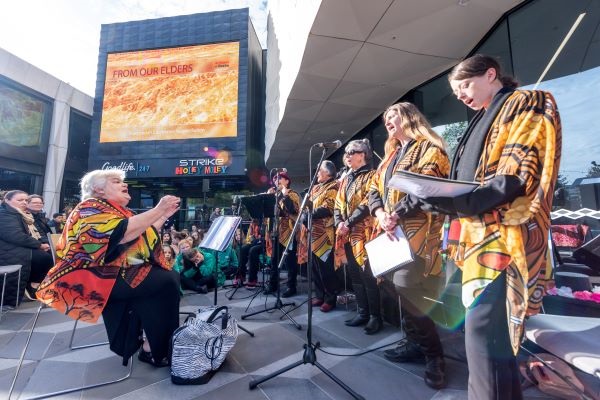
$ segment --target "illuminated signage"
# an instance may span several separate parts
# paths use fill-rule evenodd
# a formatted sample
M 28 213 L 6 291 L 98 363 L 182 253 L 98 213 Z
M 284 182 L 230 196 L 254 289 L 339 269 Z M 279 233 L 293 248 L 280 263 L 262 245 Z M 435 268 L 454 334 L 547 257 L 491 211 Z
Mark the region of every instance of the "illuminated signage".
M 174 140 L 237 137 L 239 60 L 239 42 L 222 43 L 108 54 L 99 142 L 103 143 L 160 140 Z

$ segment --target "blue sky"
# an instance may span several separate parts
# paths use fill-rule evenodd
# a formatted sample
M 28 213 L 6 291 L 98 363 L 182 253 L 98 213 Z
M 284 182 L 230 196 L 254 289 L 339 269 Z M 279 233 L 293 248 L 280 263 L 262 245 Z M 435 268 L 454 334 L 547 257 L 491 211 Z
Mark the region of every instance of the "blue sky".
M 266 47 L 267 0 L 12 0 L 2 2 L 2 11 L 0 15 L 0 47 L 90 95 L 94 96 L 101 24 L 120 22 L 249 7 L 251 19 L 263 47 Z

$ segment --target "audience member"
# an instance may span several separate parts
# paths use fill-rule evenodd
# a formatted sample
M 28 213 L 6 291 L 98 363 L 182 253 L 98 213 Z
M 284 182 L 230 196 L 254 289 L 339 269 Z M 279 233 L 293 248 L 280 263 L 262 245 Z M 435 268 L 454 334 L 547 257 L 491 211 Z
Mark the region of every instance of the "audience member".
M 224 275 L 221 271 L 217 269 L 217 264 L 213 255 L 208 252 L 195 248 L 184 251 L 183 256 L 183 268 L 180 273 L 181 281 L 181 285 L 183 289 L 192 290 L 201 293 L 207 293 L 209 289 L 224 283 L 225 279 Z M 215 269 L 217 273 L 217 279 L 215 282 Z
M 41 236 L 35 227 L 33 215 L 27 209 L 28 193 L 18 190 L 12 190 L 5 193 L 4 199 L 0 207 L 0 258 L 2 265 L 18 264 L 22 265 L 20 273 L 20 285 L 16 291 L 19 276 L 15 273 L 7 276 L 7 288 L 4 300 L 5 304 L 15 304 L 16 300 L 21 301 L 24 295 L 33 300 L 35 289 L 52 266 L 52 256 L 48 253 L 49 245 L 41 240 Z
M 52 230 L 45 215 L 45 213 L 43 209 L 44 205 L 43 197 L 39 195 L 33 194 L 28 196 L 27 208 L 29 212 L 33 215 L 34 220 L 34 224 L 37 230 L 41 236 L 41 241 L 48 244 L 48 239 L 47 234 L 52 232 Z

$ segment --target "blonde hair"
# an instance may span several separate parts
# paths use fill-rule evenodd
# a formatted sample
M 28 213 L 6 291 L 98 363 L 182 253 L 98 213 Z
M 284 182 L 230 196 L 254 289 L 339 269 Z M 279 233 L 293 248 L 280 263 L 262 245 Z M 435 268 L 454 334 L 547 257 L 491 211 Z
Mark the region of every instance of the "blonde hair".
M 115 177 L 124 180 L 126 175 L 124 171 L 116 169 L 110 169 L 106 170 L 96 170 L 88 172 L 82 177 L 80 182 L 81 194 L 81 201 L 94 197 L 94 193 L 99 189 L 104 189 L 106 185 L 107 179 Z
M 444 139 L 435 132 L 425 117 L 414 104 L 407 102 L 399 102 L 387 108 L 383 114 L 384 125 L 385 123 L 387 114 L 392 111 L 396 111 L 400 117 L 401 123 L 400 127 L 404 135 L 414 140 L 425 139 L 431 142 L 438 147 L 445 150 L 446 146 Z M 391 137 L 386 140 L 384 148 L 386 156 L 401 144 L 398 139 Z

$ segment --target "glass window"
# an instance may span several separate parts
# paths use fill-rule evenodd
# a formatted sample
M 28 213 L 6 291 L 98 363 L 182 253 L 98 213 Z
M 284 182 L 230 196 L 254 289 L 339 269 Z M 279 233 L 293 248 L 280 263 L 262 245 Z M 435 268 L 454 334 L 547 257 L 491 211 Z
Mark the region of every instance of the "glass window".
M 89 156 L 90 137 L 92 120 L 91 117 L 81 114 L 72 110 L 70 114 L 69 131 L 69 138 L 68 157 L 69 159 L 82 161 L 87 164 Z

